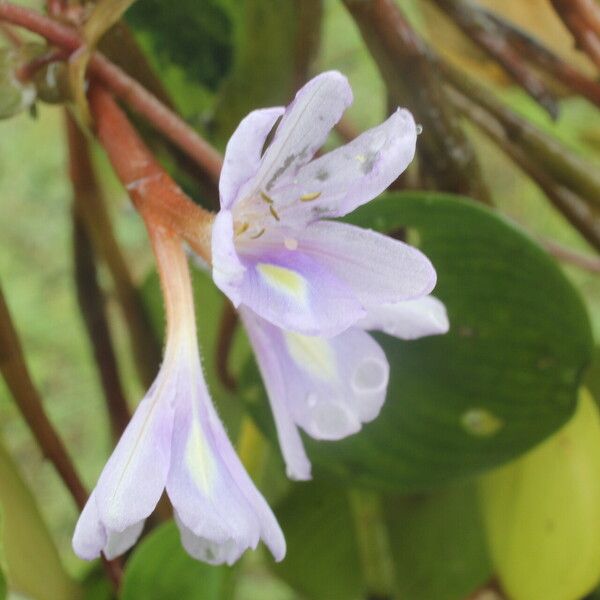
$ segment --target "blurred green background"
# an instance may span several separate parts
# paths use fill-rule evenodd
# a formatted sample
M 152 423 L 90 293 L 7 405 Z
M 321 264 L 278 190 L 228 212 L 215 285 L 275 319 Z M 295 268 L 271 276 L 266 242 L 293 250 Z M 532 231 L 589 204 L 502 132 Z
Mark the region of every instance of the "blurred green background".
M 76 302 L 73 271 L 71 205 L 72 195 L 67 176 L 67 159 L 62 108 L 39 105 L 35 117 L 27 113 L 0 123 L 0 278 L 28 363 L 48 413 L 65 442 L 86 485 L 91 489 L 112 447 L 109 425 L 92 353 Z M 468 128 L 497 208 L 537 240 L 554 242 L 590 256 L 594 252 L 552 207 L 537 186 L 519 172 L 497 148 L 472 128 Z M 4 385 L 0 381 L 0 434 L 33 491 L 68 571 L 80 575 L 88 568 L 71 553 L 70 538 L 78 513 L 51 464 L 44 460 Z M 381 122 L 386 112 L 385 87 L 352 21 L 340 1 L 325 0 L 321 48 L 311 71 L 337 68 L 349 77 L 356 99 L 347 116 L 359 130 Z M 237 108 L 222 108 L 224 102 L 236 103 L 236 95 L 219 95 L 220 76 L 192 60 L 190 70 L 203 68 L 208 73 L 200 83 L 172 58 L 167 64 L 158 38 L 151 35 L 156 25 L 145 11 L 159 10 L 161 2 L 139 0 L 130 19 L 144 45 L 148 48 L 179 108 L 187 119 L 206 130 L 221 145 L 231 131 Z M 600 122 L 597 109 L 578 97 L 563 97 L 560 102 L 561 116 L 556 124 L 521 90 L 492 78 L 490 85 L 514 109 L 582 155 L 595 167 L 600 168 Z M 153 265 L 143 226 L 99 151 L 95 160 L 104 177 L 102 182 L 119 239 L 137 282 L 142 285 Z M 301 598 L 292 586 L 272 574 L 261 559 L 248 557 L 235 598 L 275 600 Z M 133 408 L 144 392 L 137 380 L 108 274 L 101 269 L 99 279 L 108 293 L 108 309 L 128 398 Z M 600 275 L 562 264 L 561 268 L 583 297 L 590 316 L 596 344 L 600 337 Z M 399 3 L 425 31 L 431 25 L 421 3 L 407 0 Z M 228 34 L 209 22 L 201 26 L 215 31 L 214 52 L 227 63 Z M 471 497 L 459 488 L 449 490 L 449 511 L 462 509 Z M 343 535 L 348 523 L 344 522 L 344 511 L 340 508 L 331 536 Z M 275 445 L 268 460 L 273 471 L 281 470 Z M 273 496 L 280 495 L 285 486 L 273 475 Z M 403 536 L 426 537 L 436 532 L 403 531 Z M 331 489 L 317 490 L 314 494 L 338 494 L 335 483 Z M 435 591 L 427 595 L 402 596 L 408 598 L 438 598 Z M 235 12 L 234 0 L 222 3 Z M 314 499 L 309 484 L 303 493 Z M 450 523 L 461 519 L 448 512 Z M 209 120 L 216 105 L 216 120 Z M 221 411 L 240 411 L 221 406 Z M 215 0 L 206 6 L 218 7 Z M 406 522 L 396 526 L 407 529 Z

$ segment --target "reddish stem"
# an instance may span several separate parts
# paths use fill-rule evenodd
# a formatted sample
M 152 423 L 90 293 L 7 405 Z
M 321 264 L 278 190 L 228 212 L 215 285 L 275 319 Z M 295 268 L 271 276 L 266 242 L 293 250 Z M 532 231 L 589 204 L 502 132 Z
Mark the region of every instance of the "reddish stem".
M 600 68 L 600 8 L 596 3 L 589 0 L 551 0 L 556 11 L 575 39 L 580 48 L 585 51 L 598 68 Z
M 177 115 L 136 81 L 98 52 L 94 52 L 89 64 L 90 72 L 135 110 L 146 118 L 150 123 L 184 151 L 210 176 L 213 181 L 218 182 L 222 161 L 222 156 Z M 32 10 L 6 2 L 0 1 L 0 19 L 25 28 L 40 35 L 53 44 L 70 51 L 74 51 L 81 47 L 83 43 L 80 37 L 74 30 Z
M 66 122 L 69 146 L 69 169 L 74 198 L 73 210 L 75 275 L 77 295 L 83 318 L 93 350 L 115 440 L 119 438 L 129 421 L 130 416 L 118 368 L 105 309 L 106 304 L 103 290 L 99 284 L 95 257 L 88 225 L 85 218 L 86 211 L 83 205 L 87 202 L 90 188 L 97 190 L 97 185 L 86 142 L 73 119 L 67 114 Z
M 556 119 L 558 115 L 558 107 L 556 99 L 547 87 L 545 83 L 527 64 L 523 62 L 521 54 L 510 44 L 506 31 L 483 10 L 469 0 L 436 0 L 437 3 L 474 43 L 477 44 L 502 66 L 509 75 L 537 102 L 546 109 L 552 118 Z
M 19 68 L 16 72 L 16 76 L 20 81 L 25 82 L 31 79 L 39 70 L 48 65 L 55 62 L 61 61 L 66 59 L 68 55 L 65 51 L 60 49 L 58 50 L 52 50 L 41 54 Z
M 161 225 L 180 234 L 205 261 L 210 262 L 210 231 L 214 215 L 195 204 L 185 194 L 158 163 L 143 142 L 125 115 L 108 92 L 95 85 L 89 94 L 90 108 L 96 124 L 98 138 L 104 147 L 119 178 L 128 191 L 135 206 L 146 221 Z
M 68 138 L 71 162 L 71 178 L 78 191 L 78 208 L 91 235 L 95 250 L 105 263 L 113 280 L 117 298 L 122 310 L 129 336 L 136 367 L 141 381 L 146 387 L 150 387 L 158 371 L 161 360 L 161 342 L 155 335 L 147 309 L 143 302 L 140 291 L 134 281 L 113 230 L 111 219 L 94 172 L 90 154 L 89 142 L 73 120 L 69 117 Z
M 600 258 L 587 255 L 560 244 L 552 240 L 546 239 L 541 239 L 540 242 L 548 252 L 558 260 L 569 264 L 583 270 L 600 275 Z
M 406 105 L 414 114 L 417 121 L 423 125 L 423 133 L 419 140 L 419 167 L 424 180 L 437 188 L 467 195 L 486 203 L 491 203 L 491 198 L 481 176 L 481 172 L 473 147 L 465 135 L 457 115 L 444 96 L 435 58 L 423 40 L 412 27 L 394 0 L 342 0 L 355 21 L 380 71 L 395 105 Z
M 0 290 L 0 369 L 19 409 L 35 438 L 44 455 L 52 462 L 80 510 L 84 507 L 88 495 L 78 475 L 62 441 L 45 413 L 42 400 L 33 382 L 26 364 L 19 338 L 14 326 L 1 289 Z
M 540 67 L 569 88 L 587 98 L 600 107 L 600 84 L 584 75 L 546 47 L 540 42 L 526 32 L 492 12 L 484 11 L 486 15 L 502 29 L 514 48 L 534 64 Z

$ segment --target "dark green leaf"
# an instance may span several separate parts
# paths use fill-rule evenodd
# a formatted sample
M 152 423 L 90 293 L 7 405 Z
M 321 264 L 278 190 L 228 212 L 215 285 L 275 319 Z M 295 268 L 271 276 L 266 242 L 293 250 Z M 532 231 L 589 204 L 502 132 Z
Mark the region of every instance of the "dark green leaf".
M 127 19 L 138 32 L 144 32 L 161 66 L 175 65 L 181 68 L 190 80 L 214 90 L 231 66 L 233 49 L 233 24 L 229 2 L 221 0 L 206 0 L 199 2 L 192 0 L 180 0 L 175 3 L 169 3 L 158 0 L 144 0 L 133 5 L 127 14 Z
M 474 484 L 456 485 L 428 494 L 410 497 L 389 497 L 384 500 L 385 523 L 395 571 L 398 596 L 406 600 L 461 600 L 489 578 L 491 570 L 487 555 Z M 284 561 L 273 566 L 275 573 L 307 598 L 317 600 L 352 600 L 366 597 L 355 526 L 355 517 L 347 488 L 318 479 L 308 484 L 297 484 L 275 510 L 288 542 L 288 552 Z
M 462 600 L 491 576 L 491 568 L 488 558 L 479 510 L 475 485 L 470 484 L 451 487 L 429 495 L 388 499 L 387 505 L 388 528 L 395 564 L 399 596 L 405 600 Z
M 236 24 L 234 65 L 219 95 L 215 116 L 214 135 L 217 144 L 223 146 L 241 119 L 252 110 L 260 107 L 284 104 L 290 100 L 293 90 L 295 40 L 297 21 L 296 3 L 277 0 L 247 0 L 239 3 Z
M 174 522 L 168 522 L 157 528 L 137 546 L 126 566 L 122 585 L 121 600 L 164 600 L 170 597 L 178 600 L 219 599 L 226 567 L 215 567 L 195 560 L 186 553 L 181 544 L 178 530 Z
M 322 482 L 295 485 L 291 493 L 276 507 L 276 515 L 285 534 L 288 550 L 284 561 L 274 564 L 274 570 L 279 576 L 308 598 L 319 600 L 351 600 L 364 597 L 362 579 L 354 533 L 354 526 L 347 491 L 343 488 Z
M 106 573 L 101 563 L 96 563 L 92 569 L 88 573 L 83 580 L 82 584 L 84 589 L 83 600 L 115 600 L 115 594 L 114 589 L 110 581 L 106 578 Z
M 593 358 L 590 367 L 587 372 L 585 377 L 584 384 L 589 390 L 597 402 L 600 402 L 600 347 L 596 347 L 593 352 Z
M 423 490 L 482 471 L 516 457 L 557 429 L 572 414 L 583 370 L 591 359 L 592 342 L 589 322 L 581 298 L 550 257 L 515 226 L 488 209 L 453 197 L 429 194 L 391 194 L 356 211 L 351 222 L 389 232 L 407 227 L 437 268 L 438 282 L 435 293 L 448 307 L 451 329 L 450 334 L 409 342 L 378 336 L 391 364 L 391 376 L 387 400 L 380 416 L 359 434 L 334 443 L 306 441 L 313 464 L 348 480 L 381 489 L 405 491 Z M 244 392 L 254 412 L 262 411 L 261 425 L 268 423 L 257 375 Z

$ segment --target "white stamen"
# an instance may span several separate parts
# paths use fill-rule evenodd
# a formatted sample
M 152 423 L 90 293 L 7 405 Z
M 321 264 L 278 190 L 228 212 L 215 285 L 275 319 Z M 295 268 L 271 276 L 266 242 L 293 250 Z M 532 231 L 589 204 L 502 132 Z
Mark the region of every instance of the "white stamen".
M 298 247 L 298 242 L 296 239 L 292 238 L 285 238 L 284 241 L 284 246 L 289 250 L 296 250 Z

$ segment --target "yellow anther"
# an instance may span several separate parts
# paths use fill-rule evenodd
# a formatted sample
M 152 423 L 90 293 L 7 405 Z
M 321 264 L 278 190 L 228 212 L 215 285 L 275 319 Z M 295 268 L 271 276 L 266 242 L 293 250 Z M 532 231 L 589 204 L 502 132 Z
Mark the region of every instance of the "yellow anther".
M 269 209 L 272 216 L 278 221 L 280 221 L 280 218 L 277 212 L 273 206 L 274 205 L 269 205 Z
M 318 198 L 321 194 L 321 192 L 313 192 L 311 193 L 303 194 L 299 199 L 303 202 L 307 202 L 312 201 Z
M 260 195 L 263 201 L 270 205 L 274 202 L 272 198 L 262 191 L 261 190 Z
M 262 228 L 258 233 L 251 236 L 249 237 L 252 239 L 257 239 L 262 236 L 265 232 L 266 231 L 265 228 Z
M 238 236 L 242 234 L 247 231 L 249 227 L 249 222 L 245 222 L 240 225 L 237 226 L 235 232 L 236 236 Z

